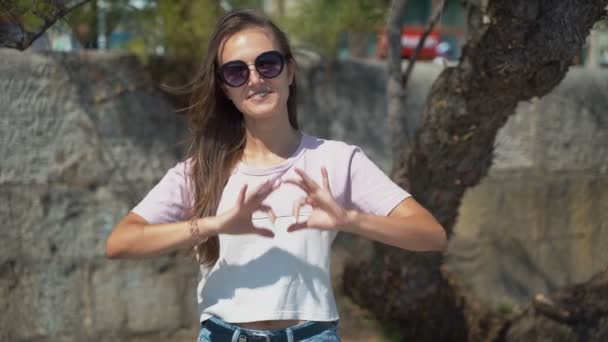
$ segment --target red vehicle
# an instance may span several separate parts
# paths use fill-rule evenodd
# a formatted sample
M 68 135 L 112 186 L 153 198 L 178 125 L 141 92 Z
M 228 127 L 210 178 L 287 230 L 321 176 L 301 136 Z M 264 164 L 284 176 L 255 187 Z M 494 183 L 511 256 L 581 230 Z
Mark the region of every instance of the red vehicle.
M 406 26 L 402 28 L 401 35 L 401 56 L 404 58 L 411 58 L 424 31 L 424 27 L 418 26 Z M 439 47 L 441 42 L 441 34 L 436 28 L 429 33 L 426 39 L 425 43 L 419 54 L 418 59 L 423 60 L 431 60 L 439 56 L 441 56 Z M 378 57 L 386 59 L 388 48 L 386 29 L 383 29 L 379 34 L 378 38 L 377 53 Z

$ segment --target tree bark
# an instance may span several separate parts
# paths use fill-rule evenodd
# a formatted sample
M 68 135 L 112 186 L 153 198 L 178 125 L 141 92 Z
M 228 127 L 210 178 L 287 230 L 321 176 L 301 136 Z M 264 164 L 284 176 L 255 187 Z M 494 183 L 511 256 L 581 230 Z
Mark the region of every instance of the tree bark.
M 608 268 L 586 283 L 566 288 L 547 296 L 542 295 L 536 296 L 532 304 L 523 313 L 513 320 L 506 336 L 506 341 L 531 341 L 544 342 L 561 341 L 565 342 L 588 341 L 608 341 Z
M 545 95 L 563 79 L 574 57 L 580 53 L 591 27 L 605 12 L 608 0 L 565 0 L 561 1 L 539 0 L 470 0 L 464 2 L 467 14 L 467 42 L 458 65 L 444 70 L 433 85 L 423 112 L 421 125 L 417 130 L 412 147 L 404 148 L 397 160 L 395 180 L 436 216 L 451 236 L 463 194 L 466 188 L 476 185 L 487 173 L 492 163 L 495 135 L 514 111 L 518 102 Z M 440 272 L 442 253 L 413 253 L 401 251 L 384 245 L 376 244 L 373 258 L 346 267 L 344 275 L 345 292 L 384 319 L 399 323 L 404 339 L 422 341 L 502 340 L 508 327 L 505 319 L 478 307 L 459 284 L 457 275 Z

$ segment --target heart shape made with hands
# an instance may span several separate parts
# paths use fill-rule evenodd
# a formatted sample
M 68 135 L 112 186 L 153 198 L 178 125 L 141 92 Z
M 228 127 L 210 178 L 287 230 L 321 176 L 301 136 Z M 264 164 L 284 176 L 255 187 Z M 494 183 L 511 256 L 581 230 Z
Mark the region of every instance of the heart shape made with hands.
M 283 184 L 290 184 L 296 186 L 304 192 L 305 196 L 299 198 L 294 201 L 292 207 L 292 215 L 288 216 L 280 216 L 280 218 L 290 218 L 292 221 L 286 229 L 289 232 L 307 228 L 312 228 L 328 230 L 332 230 L 339 229 L 340 225 L 345 222 L 347 211 L 334 199 L 329 186 L 328 174 L 326 168 L 321 167 L 322 185 L 318 184 L 301 169 L 295 167 L 295 171 L 301 178 L 282 179 L 278 177 L 272 180 L 268 180 L 253 193 L 250 198 L 258 201 L 257 207 L 255 211 L 264 212 L 269 215 L 273 225 L 277 228 L 275 224 L 277 219 L 279 218 L 271 207 L 263 203 L 263 200 L 276 190 Z M 252 222 L 255 217 L 252 214 Z

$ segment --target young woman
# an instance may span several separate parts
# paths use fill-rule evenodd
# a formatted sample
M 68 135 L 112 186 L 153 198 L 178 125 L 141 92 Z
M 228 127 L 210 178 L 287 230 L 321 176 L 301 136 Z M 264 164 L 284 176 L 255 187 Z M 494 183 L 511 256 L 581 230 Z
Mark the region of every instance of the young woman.
M 285 34 L 264 16 L 251 11 L 236 11 L 227 14 L 219 21 L 209 43 L 208 56 L 195 78 L 194 93 L 189 113 L 192 141 L 186 160 L 177 164 L 115 228 L 107 240 L 107 255 L 111 258 L 137 258 L 154 256 L 183 248 L 193 248 L 201 266 L 201 278 L 197 291 L 202 326 L 198 341 L 338 341 L 338 314 L 330 282 L 329 265 L 331 244 L 339 231 L 357 234 L 370 239 L 413 251 L 442 250 L 446 242 L 444 230 L 437 221 L 406 192 L 397 186 L 356 147 L 342 142 L 319 139 L 299 131 L 296 113 L 296 66 Z

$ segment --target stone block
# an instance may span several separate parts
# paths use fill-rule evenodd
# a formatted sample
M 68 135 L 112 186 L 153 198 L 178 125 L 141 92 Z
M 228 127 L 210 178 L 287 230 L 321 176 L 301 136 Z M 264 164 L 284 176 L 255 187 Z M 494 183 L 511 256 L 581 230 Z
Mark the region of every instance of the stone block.
M 536 160 L 538 165 L 554 172 L 570 170 L 591 170 L 602 173 L 608 173 L 608 121 L 606 114 L 608 107 L 608 100 L 606 96 L 608 89 L 608 70 L 601 69 L 593 71 L 588 69 L 572 68 L 565 79 L 549 94 L 539 102 L 539 114 L 537 118 L 540 133 L 536 138 Z
M 70 262 L 38 263 L 26 263 L 20 259 L 15 266 L 14 283 L 0 291 L 7 296 L 0 323 L 0 331 L 7 331 L 10 341 L 17 341 L 31 339 L 53 340 L 53 338 L 62 335 L 79 335 L 83 322 L 84 302 L 82 296 L 82 290 L 86 281 L 86 273 L 78 264 Z M 2 282 L 2 287 L 7 286 Z
M 546 293 L 568 285 L 584 282 L 608 265 L 608 254 L 605 247 L 608 217 L 607 203 L 608 176 L 594 176 L 580 172 L 554 175 L 501 171 L 486 177 L 478 186 L 467 191 L 460 209 L 460 216 L 447 252 L 446 266 L 461 275 L 462 281 L 482 298 L 486 299 L 492 308 L 507 304 L 513 306 L 525 303 L 538 292 Z
M 139 263 L 139 267 L 129 268 L 125 276 L 125 286 L 120 293 L 128 303 L 127 309 L 128 327 L 129 332 L 163 331 L 172 330 L 181 326 L 182 299 L 178 295 L 175 273 L 170 269 L 174 267 L 170 261 L 161 259 L 160 262 Z M 164 260 L 170 265 L 162 265 Z M 169 259 L 168 256 L 162 259 Z
M 124 57 L 121 65 L 120 55 L 104 54 L 60 54 L 40 55 L 26 52 L 20 53 L 2 50 L 0 72 L 4 76 L 0 80 L 0 108 L 4 108 L 3 117 L 12 124 L 0 126 L 0 155 L 4 156 L 0 170 L 0 184 L 21 182 L 34 183 L 60 182 L 76 186 L 104 185 L 112 179 L 135 181 L 143 178 L 158 179 L 159 175 L 174 164 L 177 150 L 177 138 L 180 125 L 172 109 L 146 77 L 146 73 L 133 57 Z M 94 83 L 77 77 L 95 77 Z M 121 77 L 115 76 L 124 71 Z
M 0 266 L 11 260 L 16 261 L 19 257 L 22 245 L 21 234 L 21 225 L 33 225 L 40 221 L 42 215 L 42 211 L 24 204 L 32 201 L 28 197 L 28 193 L 17 186 L 12 186 L 0 185 L 0 215 L 3 221 L 0 225 Z
M 91 319 L 90 333 L 94 335 L 103 335 L 109 332 L 117 332 L 126 331 L 127 317 L 127 307 L 129 304 L 120 293 L 124 288 L 125 282 L 124 278 L 127 272 L 127 263 L 123 261 L 102 261 L 100 264 L 93 267 L 91 273 L 90 289 L 91 303 L 91 310 L 90 321 Z
M 92 327 L 93 331 L 122 331 L 126 334 L 140 334 L 154 332 L 170 331 L 181 327 L 182 323 L 183 299 L 182 294 L 178 289 L 182 280 L 173 257 L 166 256 L 153 260 L 131 261 L 106 261 L 93 271 L 91 284 L 93 301 Z M 196 299 L 195 294 L 190 294 L 189 299 L 195 303 Z
M 57 258 L 74 260 L 80 262 L 101 257 L 105 255 L 105 240 L 113 227 L 128 211 L 131 207 L 128 199 L 112 193 L 110 189 L 104 187 L 91 190 L 58 185 L 45 187 L 35 186 L 2 186 L 2 195 L 11 203 L 7 208 L 0 209 L 7 212 L 8 226 L 0 231 L 0 235 L 10 240 L 4 240 L 11 247 L 0 252 L 0 261 L 10 258 L 24 258 L 41 262 L 48 262 Z
M 200 276 L 199 271 L 199 267 L 193 256 L 188 255 L 178 256 L 176 263 L 176 277 L 178 285 L 178 296 L 181 300 L 181 319 L 182 327 L 187 328 L 197 327 L 200 325 L 196 290 Z
M 4 108 L 3 119 L 8 120 L 12 125 L 0 125 L 0 155 L 4 156 L 0 173 L 0 183 L 30 182 L 41 183 L 62 179 L 86 183 L 97 182 L 106 177 L 109 170 L 99 162 L 91 168 L 94 172 L 78 173 L 78 166 L 84 163 L 89 164 L 95 162 L 94 157 L 99 154 L 88 131 L 81 128 L 91 125 L 83 108 L 79 105 L 76 92 L 63 68 L 48 58 L 40 55 L 7 51 L 1 51 L 3 62 L 0 66 L 0 72 L 3 76 L 0 82 L 0 108 Z

